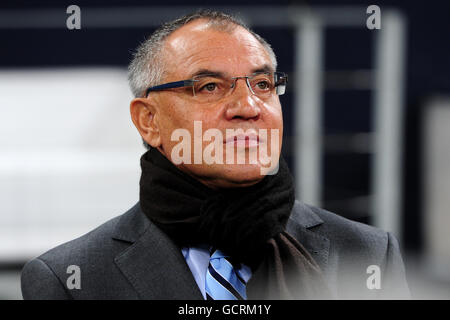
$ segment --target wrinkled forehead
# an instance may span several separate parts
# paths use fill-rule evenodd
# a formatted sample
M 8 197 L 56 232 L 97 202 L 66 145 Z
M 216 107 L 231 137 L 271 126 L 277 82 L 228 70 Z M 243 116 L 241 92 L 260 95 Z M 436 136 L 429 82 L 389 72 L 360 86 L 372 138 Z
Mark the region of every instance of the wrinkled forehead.
M 231 76 L 249 74 L 258 69 L 269 66 L 274 71 L 269 54 L 260 42 L 249 32 L 245 28 L 235 25 L 231 28 L 228 28 L 224 31 L 216 27 L 213 27 L 205 21 L 194 21 L 179 29 L 169 36 L 166 41 L 163 50 L 162 59 L 164 60 L 166 80 L 172 80 L 188 78 L 200 70 L 208 70 L 220 72 Z

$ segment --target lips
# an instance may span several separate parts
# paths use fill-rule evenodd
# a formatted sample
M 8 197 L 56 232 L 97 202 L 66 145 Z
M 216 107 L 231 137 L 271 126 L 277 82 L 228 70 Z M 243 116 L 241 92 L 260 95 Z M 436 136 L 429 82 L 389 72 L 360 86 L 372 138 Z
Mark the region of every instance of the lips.
M 242 146 L 249 147 L 255 147 L 259 145 L 260 141 L 259 136 L 256 134 L 239 134 L 233 136 L 227 137 L 224 143 L 228 146 L 232 145 L 233 146 L 239 146 L 244 147 Z

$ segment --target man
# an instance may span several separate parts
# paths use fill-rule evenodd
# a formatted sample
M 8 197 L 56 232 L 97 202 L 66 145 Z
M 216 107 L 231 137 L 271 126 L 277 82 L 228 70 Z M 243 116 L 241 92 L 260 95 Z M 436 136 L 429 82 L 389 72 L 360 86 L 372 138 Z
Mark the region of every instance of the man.
M 356 298 L 360 299 L 405 298 L 408 294 L 403 265 L 397 242 L 389 233 L 361 224 L 350 221 L 324 210 L 295 201 L 292 177 L 284 160 L 280 158 L 283 124 L 279 95 L 283 94 L 287 83 L 287 75 L 276 71 L 276 58 L 269 44 L 232 17 L 218 12 L 201 11 L 165 24 L 139 47 L 129 68 L 129 79 L 135 97 L 130 106 L 132 120 L 149 150 L 141 158 L 140 202 L 123 215 L 113 219 L 87 234 L 60 246 L 27 263 L 22 273 L 22 291 L 25 299 L 263 299 Z

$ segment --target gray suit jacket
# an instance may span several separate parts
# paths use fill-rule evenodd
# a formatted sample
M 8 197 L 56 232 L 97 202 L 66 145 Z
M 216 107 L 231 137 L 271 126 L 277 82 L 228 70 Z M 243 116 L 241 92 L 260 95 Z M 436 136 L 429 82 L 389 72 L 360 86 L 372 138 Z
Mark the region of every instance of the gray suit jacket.
M 23 269 L 21 279 L 22 292 L 24 299 L 204 299 L 179 248 L 143 214 L 138 203 L 126 213 L 107 222 L 85 235 L 59 246 L 28 262 Z M 369 226 L 351 221 L 329 212 L 296 201 L 286 230 L 299 241 L 311 254 L 323 271 L 333 296 L 339 299 L 355 298 L 360 299 L 372 299 L 409 298 L 409 292 L 405 277 L 404 268 L 397 241 L 391 234 Z M 73 265 L 79 267 L 77 282 L 81 288 L 73 288 L 74 271 L 68 267 Z M 367 273 L 367 268 L 373 264 L 381 272 Z M 380 280 L 378 287 L 375 277 Z

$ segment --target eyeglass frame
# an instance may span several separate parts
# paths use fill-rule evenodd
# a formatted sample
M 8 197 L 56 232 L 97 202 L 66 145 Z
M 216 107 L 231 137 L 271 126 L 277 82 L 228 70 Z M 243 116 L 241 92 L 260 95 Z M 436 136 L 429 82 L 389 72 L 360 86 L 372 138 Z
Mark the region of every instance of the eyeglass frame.
M 183 80 L 162 84 L 147 88 L 145 92 L 145 97 L 149 96 L 150 92 L 154 92 L 177 88 L 188 87 L 194 87 L 194 82 L 200 80 L 191 79 Z M 232 87 L 230 89 L 234 87 L 235 84 L 238 79 L 246 79 L 246 83 L 251 92 L 256 95 L 253 91 L 248 81 L 250 77 L 260 74 L 267 73 L 271 73 L 275 78 L 275 74 L 279 74 L 281 78 L 285 78 L 285 84 L 289 83 L 288 82 L 288 75 L 283 72 L 257 72 L 250 75 L 234 77 L 231 77 L 232 80 L 234 80 Z M 279 85 L 275 84 L 274 87 L 275 88 Z M 208 76 L 206 73 L 203 77 L 204 76 Z

